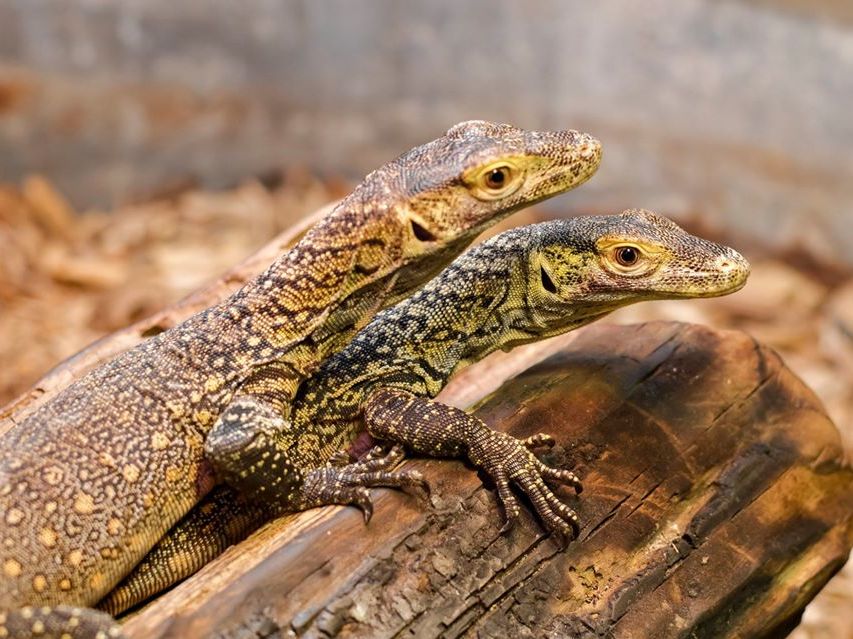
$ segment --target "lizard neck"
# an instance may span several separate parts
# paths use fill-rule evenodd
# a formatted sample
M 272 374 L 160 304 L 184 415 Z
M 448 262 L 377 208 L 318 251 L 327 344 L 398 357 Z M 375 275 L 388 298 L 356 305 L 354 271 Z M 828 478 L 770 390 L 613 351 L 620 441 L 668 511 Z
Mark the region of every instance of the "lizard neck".
M 354 206 L 349 197 L 311 230 L 291 249 L 281 256 L 263 273 L 243 287 L 227 304 L 231 310 L 230 315 L 244 330 L 265 340 L 273 347 L 284 348 L 289 347 L 293 335 L 307 334 L 323 324 L 331 313 L 351 291 L 347 285 L 362 242 L 362 234 L 347 233 L 345 229 L 358 228 L 370 218 L 370 213 L 359 206 Z
M 285 358 L 291 363 L 297 350 L 310 369 L 318 362 L 341 349 L 363 325 L 365 317 L 370 317 L 386 303 L 396 280 L 395 270 L 401 259 L 401 242 L 398 227 L 383 222 L 388 216 L 387 211 L 378 212 L 364 200 L 358 189 L 308 232 L 299 243 L 280 257 L 262 274 L 250 282 L 222 305 L 217 316 L 222 319 L 226 330 L 236 335 L 240 342 L 249 346 L 245 353 L 254 365 Z
M 342 404 L 356 405 L 377 385 L 397 387 L 434 397 L 463 362 L 475 361 L 499 346 L 504 323 L 523 310 L 509 311 L 508 300 L 515 299 L 523 305 L 523 296 L 510 294 L 521 284 L 516 262 L 503 247 L 478 246 L 476 259 L 464 256 L 449 266 L 442 274 L 409 299 L 381 313 L 340 353 L 325 362 L 316 376 L 305 385 L 303 396 L 307 403 L 332 402 L 339 412 Z

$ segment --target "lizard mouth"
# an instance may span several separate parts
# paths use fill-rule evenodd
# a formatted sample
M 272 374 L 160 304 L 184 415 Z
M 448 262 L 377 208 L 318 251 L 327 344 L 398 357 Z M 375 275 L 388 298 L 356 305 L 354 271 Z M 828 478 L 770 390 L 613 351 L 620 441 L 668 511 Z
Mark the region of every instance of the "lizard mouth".
M 724 295 L 728 294 L 733 293 L 742 289 L 746 285 L 747 281 L 747 276 L 744 276 L 743 278 L 731 285 L 725 288 L 720 290 L 720 295 Z
M 747 281 L 747 275 L 731 282 L 726 283 L 714 288 L 703 287 L 700 282 L 693 290 L 674 291 L 670 294 L 666 296 L 673 299 L 698 299 L 719 297 L 728 295 L 738 291 L 746 285 Z
M 746 285 L 750 272 L 750 264 L 745 258 L 734 250 L 729 249 L 724 253 L 718 256 L 708 270 L 693 273 L 690 278 L 697 283 L 677 297 L 683 298 L 709 298 L 727 295 L 738 291 Z

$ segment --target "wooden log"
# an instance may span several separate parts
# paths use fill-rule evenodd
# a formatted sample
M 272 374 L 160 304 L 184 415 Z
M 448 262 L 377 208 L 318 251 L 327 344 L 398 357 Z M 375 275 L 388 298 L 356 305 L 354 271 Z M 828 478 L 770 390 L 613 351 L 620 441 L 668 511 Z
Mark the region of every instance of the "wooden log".
M 815 396 L 773 353 L 744 334 L 676 323 L 652 323 L 634 326 L 596 325 L 579 332 L 575 340 L 550 343 L 558 351 L 504 384 L 475 411 L 488 423 L 522 438 L 545 430 L 561 443 L 544 458 L 554 465 L 574 468 L 586 484 L 582 496 L 564 495 L 583 520 L 580 538 L 562 551 L 527 513 L 509 535 L 499 535 L 501 516 L 492 493 L 482 487 L 475 472 L 458 462 L 427 460 L 406 462 L 426 473 L 434 488 L 431 506 L 394 491 L 377 490 L 375 516 L 367 527 L 354 508 L 323 508 L 275 521 L 133 617 L 124 626 L 129 637 L 666 637 L 773 636 L 795 625 L 805 605 L 844 563 L 853 542 L 853 472 L 845 461 L 840 436 Z M 503 375 L 513 371 L 513 357 L 526 367 L 531 354 L 515 351 L 504 358 Z

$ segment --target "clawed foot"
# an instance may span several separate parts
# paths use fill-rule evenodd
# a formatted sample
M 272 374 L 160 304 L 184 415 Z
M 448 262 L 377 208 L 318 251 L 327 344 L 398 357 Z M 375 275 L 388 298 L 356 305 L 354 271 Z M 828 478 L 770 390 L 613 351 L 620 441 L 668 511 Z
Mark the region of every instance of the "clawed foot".
M 564 542 L 579 535 L 579 521 L 576 513 L 560 501 L 545 482 L 550 481 L 572 486 L 578 494 L 582 491 L 581 483 L 574 473 L 566 470 L 552 468 L 539 460 L 530 450 L 537 448 L 554 446 L 554 439 L 541 433 L 520 441 L 507 434 L 485 429 L 469 446 L 469 459 L 487 473 L 496 484 L 499 499 L 504 509 L 506 519 L 500 533 L 506 533 L 512 528 L 520 513 L 520 506 L 510 487 L 511 483 L 516 485 L 529 499 L 545 527 L 562 538 Z
M 405 456 L 402 446 L 395 445 L 387 453 L 380 447 L 375 447 L 362 460 L 351 462 L 347 452 L 338 452 L 331 457 L 328 465 L 308 473 L 302 490 L 303 494 L 302 504 L 304 509 L 324 505 L 353 505 L 361 509 L 366 523 L 370 521 L 373 511 L 373 506 L 368 487 L 385 487 L 398 488 L 426 498 L 429 496 L 429 485 L 420 472 L 411 470 L 391 471 Z

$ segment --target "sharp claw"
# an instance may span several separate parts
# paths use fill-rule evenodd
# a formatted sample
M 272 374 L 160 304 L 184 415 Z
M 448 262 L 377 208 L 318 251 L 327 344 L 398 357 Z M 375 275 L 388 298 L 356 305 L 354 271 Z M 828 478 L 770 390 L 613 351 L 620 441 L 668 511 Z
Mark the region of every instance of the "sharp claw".
M 556 440 L 548 434 L 543 433 L 539 433 L 526 439 L 521 442 L 524 447 L 528 449 L 543 447 L 551 448 L 556 444 Z
M 550 527 L 552 531 L 562 542 L 562 549 L 566 548 L 572 540 L 576 538 L 574 531 L 574 527 L 572 523 L 560 518 L 555 518 Z
M 567 535 L 563 531 L 553 530 L 553 536 L 558 546 L 560 551 L 564 551 L 568 548 L 570 541 Z
M 578 477 L 571 471 L 563 469 L 556 469 L 539 462 L 537 467 L 543 478 L 549 481 L 556 482 L 571 486 L 575 491 L 577 495 L 583 490 L 582 484 Z
M 362 510 L 365 524 L 369 523 L 373 514 L 373 505 L 369 492 L 366 488 L 360 487 L 355 490 L 353 503 Z
M 571 471 L 564 471 L 565 482 L 572 486 L 577 494 L 582 493 L 583 488 L 581 483 L 577 476 Z
M 575 540 L 579 538 L 580 528 L 577 516 L 571 508 L 566 508 L 565 512 L 561 512 L 561 518 L 559 521 L 559 526 L 562 534 L 566 537 L 567 541 Z
M 419 471 L 412 471 L 410 476 L 412 480 L 411 486 L 417 490 L 415 491 L 420 493 L 418 496 L 428 502 L 431 495 L 431 488 L 429 483 L 422 475 Z
M 504 522 L 499 532 L 500 535 L 507 535 L 515 526 L 515 520 L 511 518 L 507 517 Z

